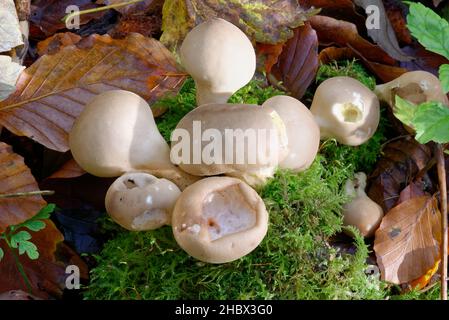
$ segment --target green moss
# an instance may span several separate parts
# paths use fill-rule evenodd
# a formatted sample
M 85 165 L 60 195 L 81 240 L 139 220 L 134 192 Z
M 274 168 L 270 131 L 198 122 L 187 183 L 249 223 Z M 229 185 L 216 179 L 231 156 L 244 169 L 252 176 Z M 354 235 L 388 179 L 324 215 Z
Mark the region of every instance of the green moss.
M 346 76 L 351 77 L 356 79 L 372 90 L 375 88 L 376 82 L 374 77 L 369 75 L 364 67 L 354 59 L 350 61 L 351 60 L 334 61 L 329 64 L 325 64 L 320 66 L 316 77 L 316 83 L 319 84 L 325 80 L 332 77 L 341 76 Z

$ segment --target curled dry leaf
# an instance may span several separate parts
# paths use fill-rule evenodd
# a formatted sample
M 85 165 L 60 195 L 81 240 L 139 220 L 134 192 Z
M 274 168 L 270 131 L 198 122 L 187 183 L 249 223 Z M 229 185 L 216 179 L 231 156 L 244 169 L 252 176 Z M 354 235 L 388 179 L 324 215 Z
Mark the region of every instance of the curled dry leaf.
M 118 89 L 128 90 L 140 95 L 150 103 L 170 92 L 176 92 L 187 76 L 178 70 L 176 62 L 170 52 L 158 41 L 134 33 L 123 39 L 113 39 L 109 36 L 93 35 L 74 45 L 63 47 L 53 55 L 46 55 L 37 60 L 32 66 L 22 72 L 17 83 L 17 91 L 6 100 L 0 103 L 0 123 L 16 135 L 29 137 L 51 149 L 63 152 L 68 150 L 68 134 L 76 117 L 80 114 L 85 104 L 96 95 L 109 90 Z M 156 117 L 164 110 L 153 110 Z
M 437 200 L 433 197 L 426 195 L 409 199 L 395 207 L 387 213 L 383 219 L 381 224 L 375 235 L 374 248 L 381 273 L 382 280 L 397 284 L 408 283 L 420 277 L 433 267 L 439 258 L 439 246 L 441 215 L 438 209 Z
M 309 86 L 314 80 L 319 66 L 318 59 L 318 39 L 315 31 L 307 21 L 304 25 L 295 29 L 293 38 L 289 39 L 283 48 L 277 63 L 272 67 L 271 72 L 277 80 L 282 81 L 282 85 L 287 89 L 294 98 L 301 99 Z
M 12 147 L 0 141 L 0 194 L 10 194 L 20 192 L 27 192 L 40 190 L 28 167 L 24 163 L 23 158 L 12 152 Z M 4 232 L 8 226 L 19 224 L 29 219 L 39 212 L 40 209 L 46 205 L 46 203 L 41 196 L 31 196 L 24 198 L 8 198 L 0 199 L 0 233 Z
M 2 0 L 0 3 L 0 52 L 8 51 L 18 46 L 23 44 L 22 35 L 19 24 L 19 22 L 14 2 L 13 0 Z
M 292 29 L 302 25 L 307 18 L 317 12 L 316 10 L 304 10 L 298 4 L 297 0 L 257 0 L 249 2 L 241 0 L 231 1 L 209 0 L 165 0 L 163 8 L 163 14 L 161 42 L 171 49 L 177 49 L 190 29 L 199 24 L 212 17 L 220 17 L 238 26 L 248 37 L 256 42 L 274 44 L 284 42 L 293 36 Z M 271 23 L 266 23 L 268 18 Z
M 77 44 L 82 39 L 80 36 L 70 32 L 66 32 L 64 33 L 58 33 L 42 41 L 37 44 L 37 51 L 39 56 L 42 56 L 46 54 L 53 54 L 59 51 L 63 47 Z
M 382 152 L 382 157 L 378 162 L 376 168 L 369 178 L 369 186 L 367 190 L 367 194 L 370 198 L 381 206 L 387 212 L 396 205 L 399 199 L 400 193 L 409 183 L 413 181 L 416 175 L 428 164 L 432 157 L 431 150 L 425 145 L 421 145 L 411 137 L 406 137 L 391 142 L 385 145 Z
M 69 6 L 75 6 L 80 10 L 86 10 L 100 7 L 100 5 L 94 3 L 90 0 L 38 0 L 32 2 L 31 9 L 30 22 L 36 26 L 47 36 L 51 35 L 60 30 L 66 28 L 66 26 L 62 20 L 67 14 L 66 11 Z M 80 25 L 86 24 L 93 19 L 102 17 L 107 11 L 100 11 L 94 13 L 84 14 L 80 16 Z
M 352 23 L 325 16 L 318 15 L 316 16 L 310 17 L 309 22 L 310 21 L 312 28 L 316 30 L 320 44 L 327 45 L 336 44 L 341 47 L 351 47 L 356 50 L 368 60 L 391 65 L 395 64 L 395 60 L 386 53 L 378 46 L 373 44 L 360 36 L 355 25 Z
M 375 6 L 378 11 L 378 15 L 374 16 L 379 18 L 378 23 L 380 24 L 374 28 L 367 28 L 367 32 L 370 37 L 386 52 L 392 57 L 400 61 L 410 61 L 411 57 L 403 53 L 399 46 L 398 41 L 396 37 L 395 32 L 386 13 L 385 8 L 381 0 L 354 0 L 355 3 L 365 9 L 371 6 Z
M 79 258 L 75 252 L 62 242 L 64 240 L 63 236 L 55 226 L 51 220 L 45 220 L 46 227 L 40 231 L 31 233 L 32 237 L 31 241 L 35 244 L 39 252 L 39 260 L 31 260 L 25 255 L 20 255 L 18 258 L 30 282 L 33 295 L 43 299 L 60 297 L 65 287 L 65 281 L 67 277 L 66 268 L 69 265 L 74 265 L 80 268 L 80 275 L 82 279 L 87 279 L 87 267 L 83 261 Z M 4 276 L 0 277 L 0 292 L 19 289 L 27 292 L 27 287 L 22 276 L 17 267 L 16 261 L 11 251 L 6 245 L 4 241 L 0 241 L 0 246 L 5 254 L 0 264 L 0 274 L 9 276 Z
M 50 179 L 71 178 L 79 177 L 80 176 L 86 173 L 76 162 L 73 158 L 68 161 L 58 170 L 52 174 L 49 178 Z

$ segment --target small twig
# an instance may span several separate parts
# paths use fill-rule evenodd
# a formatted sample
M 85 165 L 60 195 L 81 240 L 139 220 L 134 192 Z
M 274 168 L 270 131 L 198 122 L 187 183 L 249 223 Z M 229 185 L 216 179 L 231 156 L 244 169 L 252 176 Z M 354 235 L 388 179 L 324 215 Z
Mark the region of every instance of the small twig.
M 106 6 L 83 10 L 71 13 L 63 17 L 61 20 L 65 23 L 69 20 L 72 19 L 76 16 L 80 16 L 84 14 L 93 13 L 102 11 L 110 9 L 117 8 L 133 4 L 144 1 L 142 0 L 131 0 L 133 1 L 128 1 L 126 2 L 108 5 Z
M 440 208 L 442 217 L 441 226 L 442 238 L 440 251 L 441 259 L 441 300 L 447 300 L 447 293 L 448 257 L 448 228 L 447 205 L 447 191 L 446 178 L 445 163 L 443 147 L 441 144 L 436 144 L 436 151 L 438 174 L 440 190 Z
M 0 194 L 0 199 L 14 198 L 18 198 L 34 196 L 39 195 L 43 196 L 48 195 L 53 195 L 55 192 L 51 190 L 41 190 L 43 191 L 38 191 L 22 192 L 6 194 Z

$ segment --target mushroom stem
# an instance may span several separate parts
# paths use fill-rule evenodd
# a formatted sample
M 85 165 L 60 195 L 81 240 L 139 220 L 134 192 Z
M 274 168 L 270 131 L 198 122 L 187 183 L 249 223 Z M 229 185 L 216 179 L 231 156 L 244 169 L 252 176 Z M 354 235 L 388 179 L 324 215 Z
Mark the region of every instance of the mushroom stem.
M 195 81 L 196 89 L 197 91 L 196 96 L 197 102 L 197 106 L 210 103 L 216 103 L 225 104 L 234 92 L 221 92 L 213 90 L 211 87 L 206 84 L 203 84 L 197 81 Z

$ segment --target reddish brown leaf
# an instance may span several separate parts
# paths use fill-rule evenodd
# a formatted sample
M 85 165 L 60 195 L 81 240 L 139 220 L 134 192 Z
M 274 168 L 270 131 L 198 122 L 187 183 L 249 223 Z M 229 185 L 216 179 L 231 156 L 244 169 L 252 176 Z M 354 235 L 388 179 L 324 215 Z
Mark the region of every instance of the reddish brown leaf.
M 284 45 L 283 43 L 277 44 L 276 45 L 268 44 L 256 43 L 257 61 L 258 64 L 263 64 L 263 67 L 258 66 L 258 70 L 264 70 L 267 74 L 271 72 L 272 68 L 278 61 L 279 57 L 282 52 Z
M 90 0 L 36 0 L 31 6 L 31 12 L 30 21 L 47 35 L 51 35 L 58 31 L 66 27 L 62 19 L 67 14 L 66 11 L 67 7 L 75 5 L 81 10 L 90 9 L 100 7 L 100 5 L 95 4 Z M 107 11 L 101 11 L 94 13 L 84 14 L 80 16 L 80 24 L 82 25 L 87 23 L 93 19 L 102 17 Z
M 352 59 L 357 57 L 357 56 L 354 52 L 354 51 L 349 48 L 345 47 L 346 48 L 332 47 L 328 47 L 322 50 L 321 50 L 318 57 L 320 64 L 328 64 L 334 62 L 332 61 L 347 60 L 352 60 Z
M 42 41 L 37 44 L 37 51 L 39 56 L 42 56 L 46 54 L 53 54 L 60 50 L 63 47 L 77 44 L 82 38 L 76 34 L 69 32 L 64 33 L 58 33 Z
M 66 265 L 75 265 L 79 267 L 81 278 L 87 278 L 87 268 L 84 262 L 70 249 L 62 243 L 63 239 L 62 235 L 50 220 L 46 220 L 46 228 L 40 231 L 31 233 L 32 237 L 31 241 L 37 246 L 39 253 L 39 260 L 31 260 L 25 255 L 19 256 L 19 260 L 23 266 L 32 288 L 32 294 L 40 298 L 46 299 L 50 297 L 60 297 L 65 286 L 65 281 L 68 275 L 65 273 Z M 14 257 L 10 249 L 6 245 L 4 241 L 0 241 L 0 248 L 2 248 L 5 254 L 0 264 L 0 274 L 8 276 L 0 276 L 0 292 L 19 289 L 27 292 L 27 287 L 22 276 L 18 270 Z
M 316 30 L 320 44 L 325 45 L 329 45 L 336 44 L 341 47 L 352 47 L 367 59 L 373 61 L 391 65 L 395 64 L 395 60 L 392 58 L 379 47 L 366 40 L 358 34 L 357 27 L 352 23 L 324 16 L 318 15 L 309 18 L 312 27 Z
M 415 177 L 420 170 L 424 169 L 432 157 L 431 150 L 426 146 L 420 144 L 410 137 L 406 137 L 388 143 L 383 149 L 381 158 L 378 162 L 377 167 L 371 175 L 369 180 L 368 195 L 371 199 L 383 207 L 385 213 L 396 205 L 399 199 L 400 193 L 409 183 L 413 181 Z
M 58 170 L 49 177 L 50 179 L 65 178 L 73 178 L 78 177 L 86 173 L 76 162 L 74 159 L 72 159 L 68 161 Z
M 114 38 L 123 38 L 130 33 L 136 32 L 148 37 L 151 37 L 161 32 L 161 26 L 162 20 L 160 16 L 152 15 L 153 16 L 135 15 L 131 15 L 122 17 L 112 30 L 108 33 Z
M 0 294 L 0 300 L 41 300 L 40 298 L 33 296 L 21 290 L 10 290 L 12 291 L 5 292 Z
M 400 43 L 405 44 L 411 44 L 412 40 L 411 34 L 406 25 L 406 16 L 407 14 L 406 9 L 407 7 L 402 3 L 395 0 L 385 0 L 384 3 L 386 13 L 391 24 Z
M 11 194 L 21 192 L 38 191 L 39 188 L 30 171 L 24 163 L 23 158 L 12 152 L 12 148 L 3 142 L 0 142 L 0 194 Z M 38 213 L 40 209 L 46 205 L 46 203 L 41 196 L 33 196 L 24 198 L 8 198 L 0 199 L 0 233 L 4 232 L 8 226 L 22 223 Z
M 80 114 L 85 104 L 96 95 L 109 90 L 118 89 L 133 91 L 151 103 L 169 92 L 176 92 L 184 80 L 186 75 L 178 70 L 175 60 L 169 51 L 158 41 L 133 33 L 123 40 L 113 39 L 109 36 L 93 35 L 74 45 L 64 47 L 55 54 L 43 56 L 29 68 L 23 71 L 17 83 L 17 91 L 6 100 L 0 103 L 0 124 L 18 136 L 27 136 L 51 149 L 64 152 L 68 150 L 68 134 L 76 117 Z M 155 117 L 163 110 L 154 110 Z
M 439 237 L 438 230 L 440 229 L 441 217 L 436 199 L 429 196 L 423 196 L 410 199 L 402 203 L 395 207 L 385 215 L 380 226 L 375 235 L 374 248 L 381 274 L 383 280 L 397 284 L 407 283 L 416 279 L 427 273 L 427 271 L 433 267 L 439 258 Z
M 291 95 L 298 99 L 302 97 L 309 86 L 315 78 L 319 66 L 318 61 L 318 41 L 316 33 L 307 21 L 304 25 L 294 30 L 294 37 L 288 40 L 282 51 L 277 63 L 272 67 L 272 73 L 276 79 L 281 80 L 283 85 L 287 88 Z
M 406 188 L 401 191 L 397 204 L 410 200 L 410 199 L 426 195 L 424 191 L 424 186 L 422 181 L 420 182 L 413 182 L 409 184 Z

